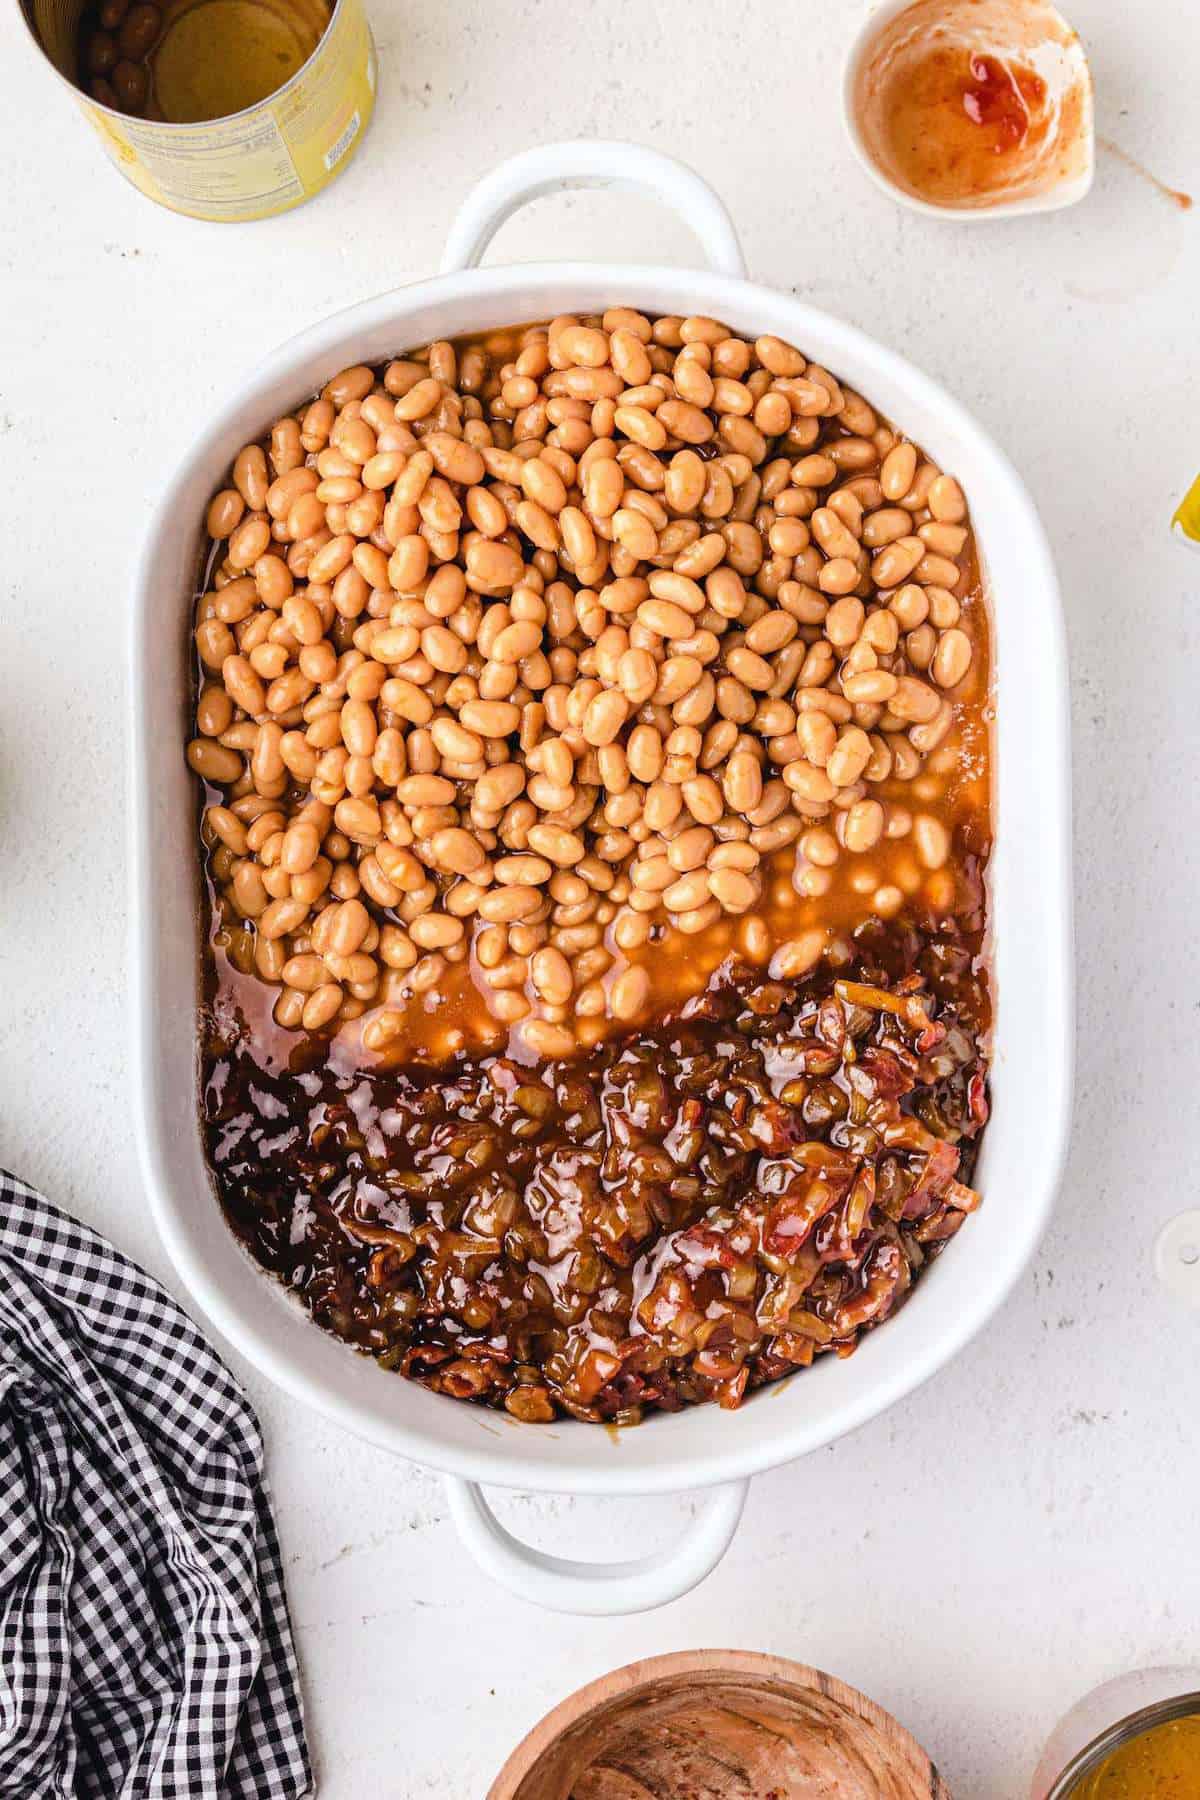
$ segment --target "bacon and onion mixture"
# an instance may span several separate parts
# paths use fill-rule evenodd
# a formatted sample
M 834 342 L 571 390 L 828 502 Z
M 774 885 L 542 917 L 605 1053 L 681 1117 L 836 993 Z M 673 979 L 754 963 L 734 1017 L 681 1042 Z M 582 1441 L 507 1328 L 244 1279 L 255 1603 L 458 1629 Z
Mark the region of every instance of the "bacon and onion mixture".
M 562 1414 L 631 1425 L 645 1413 L 711 1399 L 735 1407 L 747 1392 L 830 1351 L 843 1355 L 899 1305 L 924 1266 L 979 1203 L 969 1181 L 985 1117 L 987 998 L 968 939 L 887 928 L 866 931 L 857 966 L 844 978 L 781 982 L 731 962 L 677 1018 L 536 1070 L 501 1056 L 434 1069 L 333 1069 L 317 1047 L 285 1067 L 266 1068 L 240 1015 L 216 1014 L 208 1047 L 205 1116 L 209 1152 L 230 1221 L 258 1260 L 280 1277 L 327 1330 L 439 1392 L 542 1422 Z

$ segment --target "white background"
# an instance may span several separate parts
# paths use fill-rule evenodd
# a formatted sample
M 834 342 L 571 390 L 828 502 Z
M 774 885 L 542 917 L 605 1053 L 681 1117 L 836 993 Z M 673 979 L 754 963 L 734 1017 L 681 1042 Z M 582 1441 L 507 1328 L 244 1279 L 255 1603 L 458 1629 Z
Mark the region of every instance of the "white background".
M 0 24 L 6 155 L 0 203 L 0 630 L 0 1158 L 170 1281 L 137 1174 L 126 1071 L 124 801 L 125 638 L 131 561 L 149 504 L 194 427 L 269 347 L 332 309 L 434 270 L 449 219 L 470 183 L 498 158 L 534 142 L 575 135 L 634 136 L 686 158 L 717 186 L 737 219 L 752 274 L 861 324 L 948 384 L 1006 447 L 1034 489 L 1059 560 L 1070 630 L 1074 700 L 1080 1067 L 1072 1157 L 1056 1221 L 1028 1276 L 982 1338 L 926 1389 L 839 1445 L 756 1481 L 734 1549 L 700 1591 L 655 1615 L 605 1624 L 540 1615 L 486 1585 L 464 1564 L 436 1478 L 357 1443 L 277 1394 L 234 1357 L 264 1421 L 324 1800 L 478 1800 L 509 1749 L 544 1710 L 581 1682 L 642 1654 L 725 1643 L 821 1664 L 869 1692 L 914 1729 L 966 1800 L 1023 1796 L 1040 1744 L 1064 1708 L 1100 1678 L 1148 1663 L 1198 1657 L 1197 1435 L 1199 1321 L 1157 1288 L 1149 1253 L 1159 1224 L 1198 1197 L 1197 638 L 1200 562 L 1167 536 L 1168 511 L 1200 459 L 1200 210 L 1182 214 L 1105 150 L 1091 199 L 1062 215 L 964 226 L 912 217 L 874 190 L 849 158 L 834 103 L 840 57 L 860 8 L 839 0 L 734 7 L 711 0 L 611 0 L 593 7 L 514 0 L 376 0 L 380 108 L 360 156 L 324 196 L 291 216 L 246 226 L 205 226 L 161 212 L 124 185 L 26 42 L 9 0 Z M 1176 0 L 1079 0 L 1075 18 L 1094 60 L 1100 131 L 1176 185 L 1200 190 L 1200 29 Z M 697 254 L 685 226 L 630 196 L 578 194 L 539 203 L 504 229 L 495 254 L 687 261 Z M 691 1509 L 687 1500 L 621 1504 L 511 1498 L 500 1511 L 533 1541 L 571 1553 L 621 1555 L 668 1540 Z

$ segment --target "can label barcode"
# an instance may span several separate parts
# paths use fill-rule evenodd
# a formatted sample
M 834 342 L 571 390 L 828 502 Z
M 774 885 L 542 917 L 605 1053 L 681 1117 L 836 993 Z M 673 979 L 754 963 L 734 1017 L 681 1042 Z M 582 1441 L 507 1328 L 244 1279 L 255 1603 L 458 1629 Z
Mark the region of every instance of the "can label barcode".
M 355 111 L 346 127 L 325 156 L 325 166 L 331 171 L 353 142 L 358 132 L 360 124 L 360 114 Z

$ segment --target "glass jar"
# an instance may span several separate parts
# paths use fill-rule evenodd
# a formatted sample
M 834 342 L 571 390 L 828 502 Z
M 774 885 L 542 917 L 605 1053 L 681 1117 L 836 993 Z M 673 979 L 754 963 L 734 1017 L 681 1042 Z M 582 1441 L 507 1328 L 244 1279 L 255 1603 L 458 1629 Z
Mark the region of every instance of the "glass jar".
M 1059 1722 L 1046 1747 L 1034 1779 L 1030 1800 L 1071 1800 L 1081 1793 L 1084 1782 L 1118 1749 L 1157 1726 L 1188 1717 L 1200 1717 L 1200 1670 L 1193 1668 L 1159 1668 L 1127 1674 L 1101 1686 L 1085 1697 Z

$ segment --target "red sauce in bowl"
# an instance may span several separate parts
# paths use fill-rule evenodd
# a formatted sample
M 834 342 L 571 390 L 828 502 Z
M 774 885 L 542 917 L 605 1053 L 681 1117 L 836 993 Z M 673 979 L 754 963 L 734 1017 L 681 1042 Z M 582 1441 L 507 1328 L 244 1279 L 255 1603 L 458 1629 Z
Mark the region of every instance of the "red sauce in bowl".
M 951 204 L 986 194 L 1006 182 L 1012 161 L 1043 142 L 1051 121 L 1045 83 L 1031 66 L 954 44 L 935 43 L 885 90 L 883 127 L 902 181 L 921 196 Z

